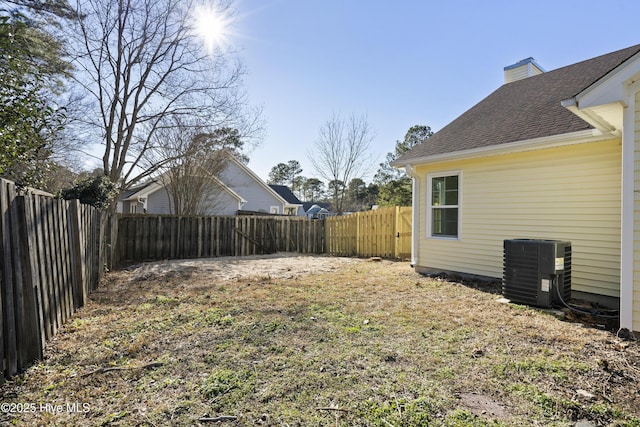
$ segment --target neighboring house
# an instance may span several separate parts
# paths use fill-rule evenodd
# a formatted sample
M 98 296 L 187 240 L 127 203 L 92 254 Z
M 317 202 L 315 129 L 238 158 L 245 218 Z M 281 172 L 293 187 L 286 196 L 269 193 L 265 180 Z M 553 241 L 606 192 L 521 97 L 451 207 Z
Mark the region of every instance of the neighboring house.
M 227 165 L 217 178 L 218 183 L 215 195 L 209 195 L 213 200 L 209 209 L 206 213 L 210 215 L 235 215 L 239 210 L 277 214 L 295 215 L 302 211 L 300 202 L 292 203 L 286 199 L 262 180 L 244 164 L 234 157 L 230 157 Z M 172 197 L 159 179 L 140 185 L 129 190 L 120 197 L 118 211 L 128 213 L 169 214 L 173 213 Z
M 308 219 L 323 219 L 330 216 L 335 216 L 335 213 L 331 213 L 331 204 L 324 202 L 303 202 L 303 208 Z
M 324 219 L 330 216 L 332 216 L 331 212 L 326 208 L 322 207 L 317 204 L 314 204 L 306 211 L 306 215 L 308 219 Z
M 288 215 L 303 216 L 305 213 L 303 208 L 303 204 L 287 186 L 283 185 L 273 185 L 269 184 L 269 187 L 277 193 L 282 198 L 289 204 L 285 207 L 284 214 Z
M 413 178 L 413 246 L 412 263 L 419 272 L 448 271 L 500 278 L 503 270 L 503 240 L 517 238 L 533 238 L 572 241 L 572 289 L 582 296 L 601 296 L 619 299 L 622 327 L 640 332 L 640 160 L 640 109 L 640 44 L 545 73 L 531 57 L 505 69 L 505 84 L 428 139 L 395 161 L 393 166 L 404 167 Z

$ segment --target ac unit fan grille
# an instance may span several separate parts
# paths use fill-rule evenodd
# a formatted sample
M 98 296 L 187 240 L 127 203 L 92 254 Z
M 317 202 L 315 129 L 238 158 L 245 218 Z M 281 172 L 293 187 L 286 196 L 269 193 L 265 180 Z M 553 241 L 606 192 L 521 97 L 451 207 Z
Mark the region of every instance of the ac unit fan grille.
M 512 301 L 533 305 L 537 304 L 537 293 L 536 289 L 538 280 L 538 247 L 531 245 L 526 245 L 521 248 L 522 251 L 509 250 L 505 251 L 504 260 L 504 268 L 503 295 Z

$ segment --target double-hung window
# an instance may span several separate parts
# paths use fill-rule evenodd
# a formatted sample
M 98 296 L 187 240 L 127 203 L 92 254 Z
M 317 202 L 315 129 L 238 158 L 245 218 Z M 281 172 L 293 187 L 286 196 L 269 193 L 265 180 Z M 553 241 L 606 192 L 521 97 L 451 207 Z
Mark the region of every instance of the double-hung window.
M 460 172 L 455 173 L 439 174 L 429 175 L 428 183 L 429 223 L 429 237 L 446 238 L 459 238 L 460 221 Z

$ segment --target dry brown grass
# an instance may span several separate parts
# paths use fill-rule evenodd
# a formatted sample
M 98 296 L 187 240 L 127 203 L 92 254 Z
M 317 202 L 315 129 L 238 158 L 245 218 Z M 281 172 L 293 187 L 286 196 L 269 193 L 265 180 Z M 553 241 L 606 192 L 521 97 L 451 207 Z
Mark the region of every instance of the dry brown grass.
M 215 425 L 199 419 L 226 416 L 238 417 L 228 425 L 328 426 L 513 425 L 572 425 L 579 420 L 589 420 L 595 425 L 640 426 L 640 347 L 638 342 L 620 340 L 614 333 L 563 321 L 537 309 L 500 303 L 495 292 L 417 275 L 406 263 L 354 261 L 316 275 L 291 272 L 283 277 L 263 276 L 258 270 L 253 277 L 220 280 L 210 273 L 192 268 L 160 274 L 136 275 L 128 271 L 112 272 L 87 304 L 47 347 L 45 360 L 2 388 L 2 403 L 39 405 L 33 413 L 0 413 L 0 422 L 23 425 L 116 426 Z M 79 412 L 67 411 L 67 403 L 87 404 Z M 53 413 L 46 404 L 63 406 L 61 413 Z

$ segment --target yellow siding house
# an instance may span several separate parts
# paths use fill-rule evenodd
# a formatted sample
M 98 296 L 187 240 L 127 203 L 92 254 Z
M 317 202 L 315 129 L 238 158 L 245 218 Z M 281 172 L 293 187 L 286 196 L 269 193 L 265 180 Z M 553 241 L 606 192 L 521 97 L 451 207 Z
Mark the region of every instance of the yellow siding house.
M 394 166 L 405 168 L 414 181 L 413 213 L 414 221 L 412 263 L 419 272 L 451 272 L 490 277 L 503 277 L 503 240 L 521 238 L 560 240 L 572 242 L 572 292 L 584 298 L 604 299 L 620 304 L 620 327 L 640 333 L 640 44 L 551 71 L 545 71 L 531 57 L 505 68 L 505 84 L 431 137 L 395 161 Z

